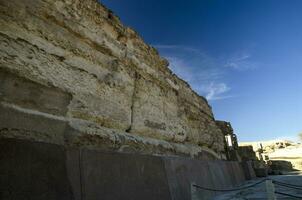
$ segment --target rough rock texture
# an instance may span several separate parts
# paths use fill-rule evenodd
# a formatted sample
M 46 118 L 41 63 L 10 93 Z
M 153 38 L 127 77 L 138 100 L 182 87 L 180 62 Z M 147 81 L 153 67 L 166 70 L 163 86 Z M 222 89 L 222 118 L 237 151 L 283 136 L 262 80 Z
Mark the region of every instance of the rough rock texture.
M 217 125 L 221 130 L 224 135 L 224 136 L 229 135 L 233 135 L 234 133 L 233 129 L 230 122 L 216 120 L 216 123 Z
M 272 140 L 270 141 L 264 141 L 240 143 L 241 146 L 251 145 L 253 148 L 255 152 L 261 152 L 265 160 L 269 159 L 273 161 L 273 162 L 282 161 L 290 162 L 291 163 L 293 168 L 295 169 L 302 170 L 302 144 L 294 142 L 287 140 Z
M 288 140 L 269 140 L 267 141 L 246 142 L 240 142 L 240 146 L 253 146 L 253 150 L 256 152 L 263 151 L 267 153 L 269 153 L 273 152 L 278 149 L 281 149 L 286 148 L 290 146 L 294 146 L 297 145 L 297 144 Z
M 101 200 L 192 200 L 191 196 L 191 182 L 204 187 L 227 189 L 235 187 L 241 184 L 246 180 L 244 170 L 238 162 L 232 162 L 219 160 L 209 161 L 179 157 L 143 155 L 129 153 L 105 152 L 84 147 L 80 148 L 66 147 L 66 146 L 14 139 L 0 139 L 0 200 Z M 217 193 L 211 191 L 195 189 L 194 194 L 198 200 L 205 200 L 212 199 Z
M 243 161 L 254 161 L 258 160 L 258 159 L 255 152 L 254 151 L 252 146 L 239 146 L 238 151 L 240 156 Z
M 168 62 L 159 56 L 155 49 L 145 44 L 141 38 L 131 29 L 123 26 L 118 19 L 112 12 L 93 0 L 82 1 L 78 0 L 0 0 L 0 81 L 0 137 L 13 137 L 69 145 L 80 145 L 96 146 L 107 150 L 124 151 L 131 151 L 154 154 L 165 154 L 188 155 L 197 157 L 206 152 L 218 158 L 224 150 L 223 135 L 217 126 L 210 107 L 205 99 L 194 92 L 187 83 L 180 79 L 168 69 Z
M 237 161 L 241 161 L 241 159 L 238 150 L 238 142 L 236 134 L 234 134 L 234 132 L 230 122 L 216 120 L 216 125 L 219 127 L 223 134 L 225 138 L 224 142 L 226 158 L 228 160 Z

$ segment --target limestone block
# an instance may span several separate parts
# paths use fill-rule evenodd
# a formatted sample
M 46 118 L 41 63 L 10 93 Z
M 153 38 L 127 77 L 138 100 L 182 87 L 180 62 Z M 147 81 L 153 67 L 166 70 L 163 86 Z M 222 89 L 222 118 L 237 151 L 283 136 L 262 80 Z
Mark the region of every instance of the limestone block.
M 37 110 L 39 111 L 57 115 L 65 115 L 67 111 L 67 107 L 71 99 L 71 95 L 60 90 L 56 88 L 47 87 L 28 80 L 23 79 L 11 73 L 5 71 L 1 71 L 0 67 L 0 78 L 1 82 L 0 89 L 0 101 L 2 101 L 16 104 L 25 108 Z
M 104 58 L 99 51 L 90 47 L 88 48 L 86 43 L 68 32 L 56 24 L 51 24 L 45 27 L 45 22 L 40 19 L 35 20 L 35 16 L 26 16 L 32 20 L 24 21 L 26 27 L 32 27 L 33 34 L 19 25 L 15 22 L 22 19 L 13 19 L 9 18 L 10 21 L 2 21 L 4 28 L 0 34 L 1 46 L 0 53 L 3 59 L 2 67 L 8 68 L 26 78 L 44 85 L 51 85 L 73 94 L 73 98 L 69 107 L 68 115 L 80 118 L 92 120 L 101 124 L 107 127 L 116 127 L 125 130 L 130 126 L 130 112 L 133 80 L 130 75 L 125 69 L 122 64 L 117 64 L 117 62 L 109 58 Z M 71 48 L 80 49 L 84 52 L 96 52 L 96 54 L 102 61 L 102 63 L 93 62 L 83 54 L 79 57 L 71 51 Z M 69 46 L 62 43 L 56 42 L 54 38 L 58 40 L 63 39 L 71 44 L 77 45 L 77 47 Z M 44 27 L 41 29 L 37 28 Z
M 169 69 L 167 60 L 160 57 L 156 49 L 146 44 L 135 31 L 122 25 L 118 17 L 95 0 L 23 0 L 0 0 L 0 70 L 12 74 L 8 76 L 0 76 L 1 81 L 0 90 L 0 100 L 18 107 L 46 114 L 51 118 L 55 115 L 65 116 L 63 120 L 68 121 L 73 120 L 86 121 L 99 127 L 97 133 L 101 135 L 105 134 L 107 139 L 117 137 L 116 131 L 120 133 L 118 138 L 124 138 L 120 135 L 126 134 L 128 139 L 132 137 L 147 138 L 162 144 L 149 146 L 142 142 L 138 145 L 133 141 L 113 149 L 115 150 L 140 148 L 139 152 L 160 153 L 170 153 L 182 155 L 198 156 L 202 148 L 210 149 L 219 155 L 223 150 L 223 135 L 217 126 L 210 106 L 206 100 L 191 89 L 187 83 L 179 78 Z M 16 88 L 15 83 L 23 83 Z M 95 136 L 88 140 L 98 140 Z M 79 144 L 86 145 L 83 141 Z M 69 134 L 74 133 L 76 138 L 76 131 Z
M 177 114 L 177 97 L 174 91 L 169 88 L 164 88 L 157 84 L 149 80 L 144 79 L 143 77 L 139 77 L 136 81 L 135 91 L 134 95 L 133 112 L 133 122 L 131 128 L 131 133 L 136 133 L 144 135 L 151 137 L 155 137 L 172 141 L 184 142 L 186 138 L 186 134 L 182 126 L 182 122 Z
M 64 134 L 67 123 L 65 119 L 54 115 L 46 114 L 40 112 L 22 108 L 11 104 L 0 102 L 0 138 L 13 138 L 29 140 L 51 143 L 57 144 L 64 145 Z

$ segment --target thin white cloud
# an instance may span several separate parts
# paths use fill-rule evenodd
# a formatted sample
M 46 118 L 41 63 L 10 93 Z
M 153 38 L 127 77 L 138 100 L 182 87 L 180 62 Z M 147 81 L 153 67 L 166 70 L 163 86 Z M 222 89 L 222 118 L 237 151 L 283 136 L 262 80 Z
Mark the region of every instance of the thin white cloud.
M 174 73 L 183 79 L 187 81 L 192 81 L 193 77 L 193 76 L 192 72 L 191 72 L 189 67 L 187 67 L 185 61 L 179 57 L 167 56 L 168 57 L 164 57 L 169 61 L 169 67 L 173 72 Z
M 241 53 L 236 55 L 231 58 L 226 62 L 225 67 L 235 70 L 240 71 L 242 71 L 254 69 L 256 68 L 256 63 L 255 63 L 250 60 L 251 56 L 250 54 L 245 53 Z
M 160 53 L 169 61 L 169 68 L 177 75 L 181 78 L 188 82 L 195 91 L 201 95 L 206 97 L 206 99 L 211 101 L 218 100 L 235 97 L 229 94 L 231 89 L 224 80 L 226 71 L 227 71 L 225 67 L 223 67 L 224 64 L 203 52 L 198 49 L 186 46 L 180 45 L 159 45 L 153 45 L 155 48 L 159 49 Z M 249 55 L 245 55 L 245 56 L 233 61 L 239 61 L 243 60 L 248 59 Z
M 211 101 L 218 100 L 226 99 L 235 97 L 234 95 L 230 95 L 229 93 L 231 89 L 226 83 L 222 82 L 216 82 L 212 81 L 214 82 L 207 82 L 194 88 L 195 89 L 203 94 L 207 100 Z
M 195 69 L 190 67 L 189 63 L 186 62 L 186 60 L 176 57 L 166 57 L 170 63 L 170 67 L 173 72 L 186 81 L 191 85 L 192 89 L 193 89 L 201 95 L 205 96 L 207 100 L 217 100 L 229 98 L 233 97 L 229 95 L 225 95 L 225 93 L 229 92 L 230 88 L 226 83 L 220 82 L 218 83 L 214 81 L 218 81 L 222 76 L 222 73 L 216 69 L 205 69 L 203 70 L 202 68 L 198 70 Z
M 225 96 L 223 95 L 231 89 L 224 83 L 215 83 L 213 82 L 211 83 L 204 88 L 206 89 L 204 89 L 207 94 L 206 93 L 206 98 L 209 100 L 218 100 L 232 97 L 230 96 Z
M 156 47 L 154 48 L 163 49 L 179 49 L 187 51 L 195 52 L 196 53 L 201 54 L 203 53 L 199 50 L 195 48 L 190 47 L 182 45 L 164 45 L 156 44 L 152 46 Z
M 202 67 L 202 64 L 194 62 L 192 62 L 189 60 L 179 57 L 168 56 L 164 57 L 169 61 L 169 68 L 177 75 L 181 78 L 189 82 L 194 85 L 194 84 L 198 84 L 207 82 L 211 82 L 214 80 L 222 79 L 223 75 L 222 71 L 218 70 L 217 68 L 209 67 Z M 206 63 L 202 63 L 205 64 L 206 66 Z

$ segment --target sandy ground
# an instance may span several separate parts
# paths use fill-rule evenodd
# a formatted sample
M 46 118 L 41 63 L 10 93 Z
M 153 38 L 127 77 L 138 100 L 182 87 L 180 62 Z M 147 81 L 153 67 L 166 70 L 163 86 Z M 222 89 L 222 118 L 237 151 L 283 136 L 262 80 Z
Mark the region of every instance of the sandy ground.
M 214 200 L 251 200 L 255 199 L 256 200 L 267 199 L 267 194 L 266 192 L 265 181 L 257 186 L 239 191 L 233 192 L 224 193 L 214 198 Z M 300 185 L 302 188 L 302 171 L 298 172 L 290 173 L 287 175 L 269 176 L 268 178 L 274 180 L 291 184 Z M 302 189 L 298 190 L 296 189 L 292 189 L 281 186 L 275 185 L 275 189 L 276 191 L 290 194 L 302 197 Z M 296 200 L 298 199 L 302 200 L 302 199 L 298 198 L 288 197 L 282 195 L 276 194 L 277 199 L 283 199 L 281 200 L 290 199 Z M 263 178 L 261 179 L 259 178 L 251 181 L 247 181 L 243 186 L 249 185 L 257 182 L 263 180 Z

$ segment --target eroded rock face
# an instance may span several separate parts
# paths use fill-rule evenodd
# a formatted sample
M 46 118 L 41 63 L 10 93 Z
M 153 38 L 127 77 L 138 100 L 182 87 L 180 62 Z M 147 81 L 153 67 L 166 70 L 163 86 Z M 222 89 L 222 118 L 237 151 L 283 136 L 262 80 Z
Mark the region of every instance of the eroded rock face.
M 27 137 L 32 139 L 71 145 L 94 145 L 116 150 L 127 149 L 137 149 L 141 152 L 167 154 L 198 156 L 205 150 L 217 155 L 221 154 L 224 150 L 223 135 L 215 122 L 211 108 L 205 99 L 194 92 L 187 83 L 180 79 L 168 69 L 168 62 L 159 56 L 156 50 L 144 43 L 142 39 L 132 30 L 122 25 L 117 17 L 104 7 L 94 0 L 81 1 L 77 0 L 0 0 L 0 57 L 0 76 L 1 80 L 0 91 L 1 111 L 9 109 L 11 114 L 6 116 L 2 114 L 0 120 L 7 121 L 8 118 L 13 118 L 15 112 L 25 113 L 26 118 L 41 116 L 64 124 L 67 128 L 55 133 L 61 135 L 54 139 L 50 130 L 43 130 L 39 128 L 31 135 L 35 123 L 39 123 L 38 119 L 31 122 L 31 126 L 25 124 L 14 127 L 13 123 L 1 123 L 0 132 L 1 137 Z
M 261 156 L 264 160 L 277 161 L 275 164 L 278 165 L 282 165 L 282 163 L 283 162 L 277 163 L 280 161 L 285 161 L 283 164 L 287 165 L 286 164 L 286 162 L 288 162 L 292 165 L 294 169 L 302 170 L 302 144 L 294 142 L 287 140 L 282 140 L 278 139 L 276 140 L 252 142 L 239 143 L 243 147 L 248 145 L 252 146 L 252 147 L 255 152 L 261 152 Z

